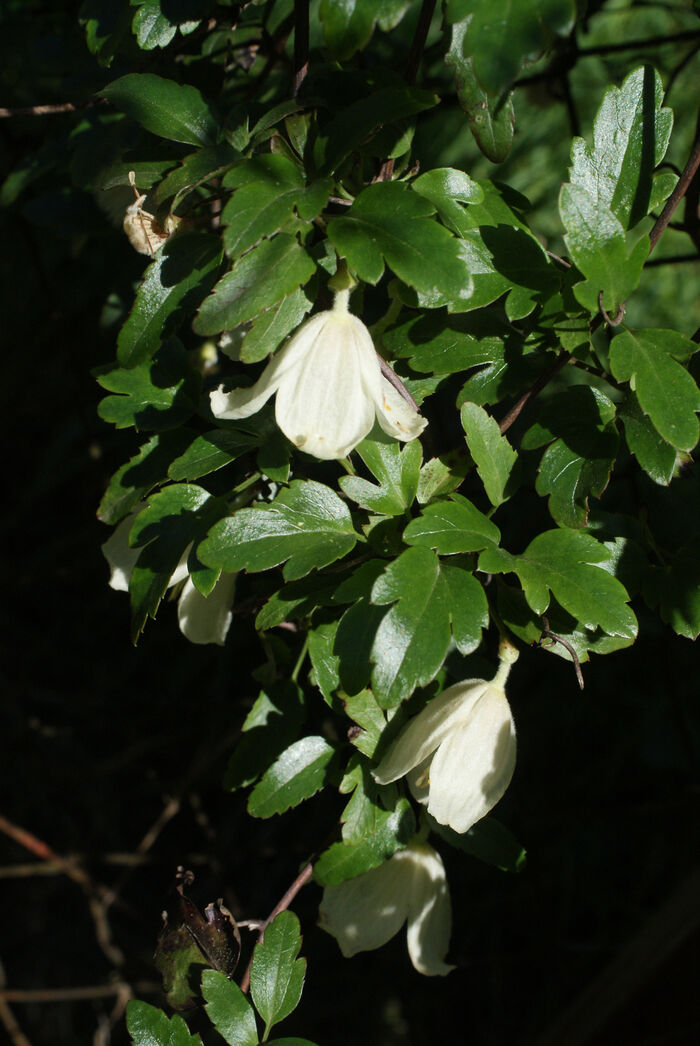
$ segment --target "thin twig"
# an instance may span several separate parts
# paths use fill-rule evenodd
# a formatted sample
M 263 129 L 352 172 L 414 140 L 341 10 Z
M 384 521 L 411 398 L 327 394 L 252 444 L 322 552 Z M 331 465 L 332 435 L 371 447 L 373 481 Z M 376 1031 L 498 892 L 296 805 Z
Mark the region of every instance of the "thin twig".
M 604 44 L 579 48 L 578 54 L 582 56 L 598 55 L 621 52 L 628 50 L 643 50 L 647 48 L 653 48 L 687 40 L 697 40 L 700 36 L 700 31 L 689 30 L 654 38 L 638 39 L 612 44 Z
M 377 357 L 379 362 L 381 371 L 384 376 L 389 382 L 399 393 L 417 412 L 419 408 L 417 403 L 409 391 L 399 377 L 387 362 L 377 352 Z
M 681 255 L 677 255 L 651 259 L 646 263 L 646 267 L 656 267 L 664 265 L 685 263 L 696 262 L 700 262 L 700 256 L 697 251 L 692 253 Z
M 620 304 L 616 316 L 613 318 L 609 315 L 603 304 L 603 296 L 604 292 L 600 290 L 598 297 L 598 302 L 600 313 L 608 326 L 612 327 L 616 327 L 620 325 L 625 314 L 626 308 L 626 304 L 624 301 Z
M 106 99 L 99 98 L 77 103 L 66 103 L 39 105 L 24 107 L 0 107 L 0 118 L 5 118 L 19 116 L 35 116 L 50 115 L 68 112 L 79 111 L 107 103 Z
M 162 983 L 151 981 L 137 982 L 131 985 L 123 981 L 118 981 L 110 984 L 73 987 L 34 989 L 0 989 L 0 1001 L 23 1003 L 48 1003 L 78 1001 L 88 1000 L 118 996 L 126 990 L 132 995 L 156 994 L 162 991 Z
M 287 909 L 296 896 L 311 877 L 313 872 L 313 864 L 307 863 L 267 918 L 261 925 L 258 934 L 258 942 L 263 942 L 265 929 L 279 913 Z M 244 994 L 248 991 L 254 953 L 253 953 L 240 983 L 240 987 Z
M 292 96 L 296 98 L 307 75 L 309 66 L 309 0 L 294 0 L 294 66 Z
M 428 32 L 431 24 L 437 0 L 423 0 L 410 50 L 406 68 L 406 81 L 410 86 L 415 83 Z
M 501 421 L 499 427 L 501 434 L 505 433 L 512 425 L 524 409 L 546 386 L 552 379 L 571 359 L 571 355 L 568 351 L 562 350 L 553 366 L 538 379 L 520 398 Z
M 655 247 L 670 221 L 672 215 L 686 193 L 700 165 L 700 128 L 696 131 L 696 135 L 689 159 L 677 183 L 667 201 L 659 217 L 656 221 L 650 233 L 650 254 Z
M 554 643 L 558 643 L 563 646 L 569 653 L 573 662 L 577 680 L 580 690 L 584 690 L 584 681 L 579 659 L 574 647 L 564 638 L 550 631 L 548 618 L 544 615 L 542 619 L 544 626 L 540 638 L 540 644 L 545 637 L 551 639 Z
M 32 1046 L 31 1042 L 23 1033 L 12 1011 L 0 992 L 0 1021 L 5 1028 L 10 1038 L 11 1046 Z

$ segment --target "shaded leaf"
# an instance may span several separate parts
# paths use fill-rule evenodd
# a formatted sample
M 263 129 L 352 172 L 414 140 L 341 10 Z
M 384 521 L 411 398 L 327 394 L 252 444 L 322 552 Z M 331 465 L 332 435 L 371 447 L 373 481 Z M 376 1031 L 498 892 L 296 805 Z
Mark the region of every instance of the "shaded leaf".
M 221 972 L 206 969 L 202 976 L 202 993 L 206 1002 L 205 1009 L 210 1020 L 225 1042 L 231 1046 L 257 1046 L 259 1039 L 253 1007 L 236 983 L 227 979 Z
M 138 430 L 162 431 L 178 427 L 195 411 L 198 402 L 201 377 L 190 365 L 185 349 L 176 338 L 172 338 L 157 351 L 153 359 L 132 368 L 112 367 L 97 374 L 97 382 L 114 395 L 106 396 L 98 406 L 98 414 L 103 420 L 113 423 L 118 428 L 133 426 Z
M 147 131 L 166 139 L 193 145 L 212 145 L 217 135 L 218 129 L 212 110 L 196 88 L 148 73 L 130 73 L 109 84 L 99 93 L 116 107 L 141 124 Z
M 453 24 L 450 47 L 445 57 L 445 63 L 453 69 L 455 87 L 460 104 L 467 116 L 469 126 L 481 152 L 494 163 L 504 162 L 511 149 L 514 131 L 515 116 L 511 93 L 491 98 L 480 84 L 475 74 L 473 58 L 465 55 L 465 40 L 468 24 L 466 20 Z
M 658 484 L 668 486 L 672 477 L 676 460 L 676 448 L 663 439 L 652 423 L 648 415 L 643 412 L 635 394 L 631 391 L 617 412 L 623 423 L 627 445 L 645 472 Z

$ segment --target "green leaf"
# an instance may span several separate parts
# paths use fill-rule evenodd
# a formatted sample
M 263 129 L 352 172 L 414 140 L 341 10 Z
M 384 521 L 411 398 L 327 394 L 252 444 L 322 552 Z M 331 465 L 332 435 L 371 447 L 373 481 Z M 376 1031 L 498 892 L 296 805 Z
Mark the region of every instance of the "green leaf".
M 346 714 L 361 728 L 360 732 L 349 736 L 352 744 L 361 752 L 371 758 L 374 754 L 386 725 L 386 716 L 370 690 L 366 689 L 353 696 L 343 696 L 343 702 Z
M 573 138 L 570 184 L 580 186 L 593 201 L 602 203 L 614 214 L 624 229 L 631 228 L 651 210 L 652 178 L 653 170 L 664 158 L 673 125 L 673 113 L 669 108 L 662 108 L 664 89 L 659 73 L 648 66 L 636 69 L 628 75 L 620 88 L 610 86 L 606 91 L 595 119 L 592 147 L 581 138 Z
M 155 200 L 158 205 L 187 189 L 189 193 L 197 186 L 212 180 L 228 169 L 240 158 L 240 154 L 228 143 L 224 142 L 212 147 L 205 147 L 187 155 L 167 175 L 156 188 Z M 142 185 L 137 173 L 137 185 Z
M 129 587 L 132 609 L 132 635 L 135 642 L 144 626 L 147 616 L 155 617 L 158 606 L 167 588 L 174 571 L 189 545 L 199 540 L 217 519 L 227 512 L 227 504 L 195 484 L 179 484 L 170 486 L 149 498 L 148 505 L 137 517 L 132 526 L 129 539 L 131 546 L 143 549 L 131 575 Z
M 593 629 L 599 626 L 610 635 L 627 637 L 636 635 L 636 619 L 628 604 L 629 596 L 623 585 L 603 566 L 611 560 L 611 552 L 593 537 L 575 530 L 551 530 L 539 534 L 520 556 L 514 556 L 499 548 L 486 549 L 479 557 L 479 570 L 496 574 L 514 571 L 520 579 L 528 604 L 538 615 L 546 612 L 550 599 L 549 593 L 586 628 Z
M 420 472 L 417 494 L 417 501 L 424 506 L 436 498 L 452 493 L 463 481 L 472 464 L 466 449 L 460 448 L 438 458 L 433 458 L 424 464 Z
M 461 418 L 468 447 L 489 499 L 494 507 L 498 507 L 506 499 L 505 488 L 518 456 L 505 437 L 500 434 L 498 423 L 481 407 L 472 403 L 465 403 L 461 409 Z
M 503 360 L 506 340 L 510 344 L 520 341 L 498 315 L 486 310 L 463 314 L 451 315 L 441 309 L 413 316 L 403 323 L 382 334 L 382 344 L 391 356 L 409 359 L 410 366 L 415 371 L 442 374 L 455 373 Z
M 415 498 L 422 459 L 422 449 L 418 440 L 409 442 L 402 448 L 395 440 L 389 441 L 366 439 L 356 449 L 362 459 L 377 480 L 378 485 L 356 476 L 342 477 L 339 482 L 344 493 L 362 507 L 370 511 L 390 515 L 402 514 L 411 506 Z
M 178 1014 L 169 1019 L 163 1011 L 144 1002 L 132 999 L 127 1003 L 126 1017 L 127 1027 L 134 1046 L 201 1046 L 200 1035 L 191 1035 L 183 1019 Z
M 205 970 L 202 976 L 202 993 L 206 1002 L 205 1009 L 210 1020 L 218 1032 L 229 1046 L 257 1046 L 259 1040 L 254 1011 L 252 1006 L 237 984 L 226 977 L 223 973 L 212 970 Z
M 659 570 L 655 580 L 657 588 L 658 602 L 662 619 L 668 623 L 678 635 L 694 640 L 700 635 L 700 543 L 696 537 L 679 550 L 670 566 Z
M 381 12 L 382 0 L 329 0 L 320 0 L 319 15 L 322 22 L 324 41 L 333 58 L 341 61 L 350 58 L 357 50 L 362 49 L 371 37 L 377 18 Z
M 520 871 L 526 863 L 526 852 L 509 829 L 492 817 L 484 817 L 465 833 L 458 833 L 446 826 L 439 824 L 430 815 L 425 814 L 431 829 L 455 848 L 499 869 L 510 872 Z
M 640 465 L 654 482 L 667 487 L 672 477 L 676 460 L 676 449 L 661 437 L 648 416 L 643 412 L 636 395 L 631 391 L 617 412 L 624 425 L 625 438 L 630 451 L 634 454 Z
M 478 551 L 493 543 L 497 544 L 500 539 L 500 533 L 497 526 L 460 494 L 453 494 L 449 500 L 433 503 L 424 507 L 420 516 L 410 522 L 404 532 L 404 539 L 407 544 L 432 549 L 443 555 Z
M 433 679 L 442 665 L 452 638 L 462 654 L 470 653 L 480 644 L 482 628 L 488 624 L 488 606 L 483 589 L 472 573 L 461 566 L 442 563 L 429 548 L 410 548 L 389 564 L 372 587 L 372 602 L 376 605 L 393 604 L 380 623 L 372 646 L 372 684 L 375 695 L 382 707 L 392 707 L 408 697 L 416 687 L 425 685 Z
M 588 386 L 575 386 L 562 393 L 551 396 L 540 405 L 537 424 L 527 431 L 520 445 L 525 450 L 551 442 L 541 458 L 535 488 L 538 494 L 549 497 L 549 510 L 556 522 L 563 526 L 582 527 L 588 523 L 588 495 L 600 497 L 607 486 L 620 440 L 615 423 L 616 407 L 601 391 Z
M 602 305 L 613 317 L 631 292 L 636 289 L 649 249 L 648 237 L 644 236 L 629 250 L 622 224 L 603 200 L 596 200 L 581 186 L 565 184 L 560 193 L 559 206 L 561 217 L 566 230 L 565 240 L 571 258 L 587 281 L 575 285 L 574 293 L 578 301 L 593 314 L 599 310 L 599 295 L 602 291 Z
M 354 547 L 357 537 L 347 505 L 329 488 L 314 481 L 295 480 L 269 505 L 243 509 L 216 525 L 198 550 L 203 563 L 229 571 L 247 570 L 251 572 L 264 570 L 287 561 L 283 572 L 286 580 L 294 580 L 341 558 Z
M 430 201 L 436 209 L 444 223 L 453 231 L 459 234 L 461 221 L 464 209 L 462 204 L 482 203 L 485 194 L 479 184 L 469 177 L 466 173 L 454 168 L 436 168 L 421 175 L 412 182 L 411 188 Z
M 315 263 L 292 235 L 281 233 L 272 240 L 265 240 L 236 261 L 231 271 L 220 280 L 209 297 L 205 299 L 193 324 L 196 333 L 212 335 L 252 319 L 307 282 L 315 272 Z
M 259 445 L 259 440 L 245 431 L 227 428 L 211 430 L 193 439 L 184 451 L 172 461 L 168 469 L 169 478 L 176 481 L 190 481 L 210 473 L 228 464 Z
M 474 72 L 474 62 L 472 57 L 465 57 L 464 48 L 468 22 L 464 20 L 453 25 L 450 47 L 445 57 L 445 64 L 453 69 L 455 87 L 460 104 L 467 116 L 468 124 L 481 152 L 494 163 L 502 163 L 509 154 L 513 141 L 515 117 L 511 93 L 496 98 L 490 97 L 480 84 Z
M 167 47 L 176 35 L 177 28 L 161 10 L 161 0 L 141 0 L 141 5 L 135 14 L 133 20 L 133 31 L 141 50 L 150 50 Z
M 257 1010 L 265 1023 L 267 1032 L 271 1026 L 285 1018 L 296 1008 L 302 993 L 307 960 L 297 958 L 302 942 L 298 917 L 288 910 L 280 913 L 265 930 L 264 941 L 256 944 L 251 969 L 251 994 Z
M 240 359 L 246 363 L 254 363 L 265 358 L 276 350 L 289 334 L 293 332 L 313 306 L 313 300 L 304 288 L 299 288 L 286 296 L 274 306 L 261 314 L 254 321 L 245 336 L 240 351 Z
M 355 790 L 342 815 L 344 841 L 332 844 L 314 863 L 314 877 L 320 885 L 333 885 L 354 877 L 380 865 L 396 851 L 404 848 L 415 832 L 415 818 L 409 802 L 404 798 L 400 798 L 394 787 L 381 789 L 374 782 L 365 762 L 361 761 L 352 766 L 341 787 L 342 791 Z
M 104 398 L 98 406 L 98 414 L 103 420 L 113 423 L 118 428 L 133 426 L 138 430 L 163 431 L 178 427 L 191 416 L 198 404 L 201 376 L 191 368 L 185 349 L 175 337 L 161 346 L 152 360 L 129 369 L 115 366 L 97 374 L 97 381 L 102 387 L 115 394 Z
M 99 93 L 112 104 L 142 125 L 147 131 L 166 139 L 193 145 L 212 145 L 218 133 L 217 123 L 210 107 L 196 88 L 148 73 L 130 73 L 110 83 Z
M 192 433 L 182 428 L 174 431 L 154 435 L 130 460 L 120 467 L 112 477 L 100 503 L 97 513 L 98 518 L 107 524 L 115 525 L 122 520 L 149 491 L 167 478 L 169 465 L 184 449 L 192 439 Z
M 634 331 L 627 330 L 615 336 L 610 347 L 610 364 L 613 375 L 619 381 L 629 381 L 642 409 L 664 440 L 681 450 L 691 451 L 698 441 L 699 429 L 696 413 L 700 408 L 700 391 L 692 377 L 677 360 L 687 360 L 697 349 L 697 345 L 678 331 L 647 329 Z
M 132 367 L 152 357 L 166 338 L 175 332 L 197 307 L 211 288 L 216 278 L 221 258 L 221 245 L 218 237 L 196 233 L 185 233 L 173 237 L 164 244 L 147 270 L 137 293 L 133 308 L 119 335 L 117 343 L 117 358 L 124 367 Z
M 304 696 L 300 688 L 288 680 L 281 680 L 267 686 L 257 697 L 241 728 L 241 735 L 231 756 L 224 778 L 224 786 L 233 791 L 251 785 L 298 736 L 299 729 L 304 719 Z
M 401 280 L 420 291 L 427 293 L 439 292 L 455 300 L 465 297 L 470 281 L 468 272 L 461 256 L 458 241 L 432 217 L 434 209 L 428 201 L 401 182 L 371 184 L 362 191 L 344 216 L 332 219 L 328 226 L 328 236 L 339 253 L 362 280 L 376 285 L 384 272 L 384 260 Z
M 112 0 L 83 0 L 79 14 L 79 22 L 85 27 L 87 49 L 94 55 L 102 66 L 109 66 L 121 44 L 130 33 L 131 12 L 120 5 L 115 5 Z
M 337 578 L 321 576 L 317 574 L 313 574 L 307 578 L 284 585 L 279 591 L 273 594 L 259 612 L 255 621 L 255 627 L 261 632 L 277 626 L 284 621 L 309 616 L 317 606 L 331 604 L 337 585 Z
M 434 93 L 408 86 L 394 86 L 377 90 L 367 96 L 341 106 L 341 111 L 325 128 L 323 133 L 315 143 L 314 158 L 320 174 L 330 175 L 352 151 L 371 140 L 378 130 L 417 114 L 436 105 L 439 99 Z
M 267 818 L 282 813 L 317 793 L 327 782 L 336 750 L 320 736 L 308 736 L 297 741 L 284 751 L 265 773 L 250 795 L 247 810 L 253 817 Z
M 327 621 L 316 625 L 307 633 L 309 657 L 313 668 L 313 676 L 316 685 L 329 705 L 333 706 L 333 692 L 339 687 L 338 664 L 338 657 L 334 654 L 333 649 L 338 625 L 337 621 Z
M 576 12 L 574 0 L 461 0 L 450 0 L 447 9 L 447 19 L 451 22 L 467 20 L 467 29 L 463 43 L 464 56 L 473 59 L 476 77 L 485 90 L 491 94 L 499 93 L 516 78 L 524 62 L 540 56 L 551 43 L 556 35 L 564 36 L 569 33 L 574 23 Z
M 228 254 L 236 257 L 257 243 L 261 238 L 271 236 L 287 223 L 296 208 L 302 218 L 312 220 L 325 205 L 333 182 L 328 178 L 307 189 L 302 172 L 285 156 L 278 154 L 266 154 L 239 164 L 224 178 L 224 186 L 236 190 L 222 212 L 222 222 L 225 226 L 224 243 Z

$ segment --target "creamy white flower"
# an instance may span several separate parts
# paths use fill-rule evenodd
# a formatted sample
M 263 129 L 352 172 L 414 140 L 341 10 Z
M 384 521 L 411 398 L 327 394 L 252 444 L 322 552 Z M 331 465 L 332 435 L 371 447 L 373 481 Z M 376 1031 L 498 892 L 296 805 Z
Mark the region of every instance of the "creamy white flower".
M 501 648 L 500 668 L 493 680 L 473 679 L 451 686 L 431 702 L 403 728 L 373 773 L 379 784 L 387 784 L 405 776 L 414 796 L 440 824 L 447 825 L 462 834 L 489 812 L 506 791 L 514 771 L 516 755 L 515 727 L 504 689 L 510 666 L 517 658 L 519 652 L 505 642 Z
M 399 440 L 408 441 L 418 436 L 427 423 L 384 377 L 367 326 L 348 309 L 349 290 L 336 292 L 333 309 L 316 314 L 304 322 L 270 361 L 257 382 L 250 388 L 224 392 L 222 387 L 211 393 L 211 409 L 216 417 L 233 420 L 246 418 L 259 410 L 270 397 L 276 393 L 275 416 L 280 429 L 298 448 L 320 459 L 342 458 L 369 434 L 376 418 L 384 431 Z
M 222 573 L 211 592 L 206 598 L 197 590 L 190 578 L 187 563 L 190 547 L 185 550 L 167 586 L 171 588 L 183 582 L 178 601 L 178 619 L 180 630 L 187 639 L 196 644 L 214 643 L 223 645 L 231 623 L 236 574 Z M 102 546 L 102 551 L 111 568 L 110 587 L 120 591 L 128 591 L 130 578 L 141 549 L 131 547 L 128 542 L 129 535 L 134 519 L 143 506 L 139 506 L 117 526 L 111 536 Z
M 416 970 L 425 975 L 445 975 L 455 968 L 444 961 L 448 947 L 451 928 L 451 902 L 442 860 L 435 850 L 425 843 L 414 840 L 403 850 L 375 869 L 339 884 L 325 887 L 319 913 L 319 925 L 337 939 L 343 956 L 350 957 L 360 952 L 381 947 L 407 923 L 407 940 L 409 955 Z

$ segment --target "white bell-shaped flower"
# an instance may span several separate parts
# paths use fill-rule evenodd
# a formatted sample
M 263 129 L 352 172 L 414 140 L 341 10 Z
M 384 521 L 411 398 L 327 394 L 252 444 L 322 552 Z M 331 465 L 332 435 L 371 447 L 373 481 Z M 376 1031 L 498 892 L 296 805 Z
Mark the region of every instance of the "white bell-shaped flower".
M 510 707 L 505 694 L 505 684 L 511 664 L 517 659 L 518 651 L 505 641 L 501 646 L 500 668 L 493 680 L 473 679 L 449 687 L 406 724 L 389 748 L 373 774 L 378 783 L 387 784 L 405 776 L 414 796 L 439 823 L 463 834 L 488 813 L 504 794 L 512 778 L 516 757 L 515 729 Z
M 344 956 L 350 957 L 362 951 L 379 948 L 395 935 L 406 921 L 408 951 L 413 966 L 424 975 L 445 975 L 455 968 L 444 961 L 449 944 L 451 928 L 451 902 L 442 859 L 433 848 L 425 843 L 414 840 L 403 850 L 375 869 L 339 884 L 325 887 L 319 911 L 319 925 L 336 938 Z
M 222 387 L 211 393 L 211 408 L 214 415 L 223 419 L 238 420 L 256 413 L 272 395 L 276 394 L 275 414 L 278 425 L 287 438 L 300 449 L 320 459 L 343 458 L 368 435 L 376 418 L 384 431 L 399 440 L 408 441 L 418 436 L 427 423 L 384 377 L 367 326 L 348 309 L 349 290 L 336 292 L 333 309 L 316 314 L 304 322 L 270 361 L 257 382 L 250 388 L 224 392 Z
M 223 645 L 232 620 L 232 611 L 236 574 L 222 573 L 210 594 L 205 597 L 195 587 L 189 575 L 187 564 L 190 546 L 185 551 L 170 579 L 169 589 L 184 582 L 178 600 L 178 622 L 181 631 L 190 642 L 197 644 L 213 643 Z M 120 591 L 128 591 L 131 574 L 139 556 L 140 548 L 131 547 L 128 540 L 133 520 L 144 505 L 140 506 L 119 523 L 110 537 L 102 546 L 102 551 L 111 568 L 110 587 Z

